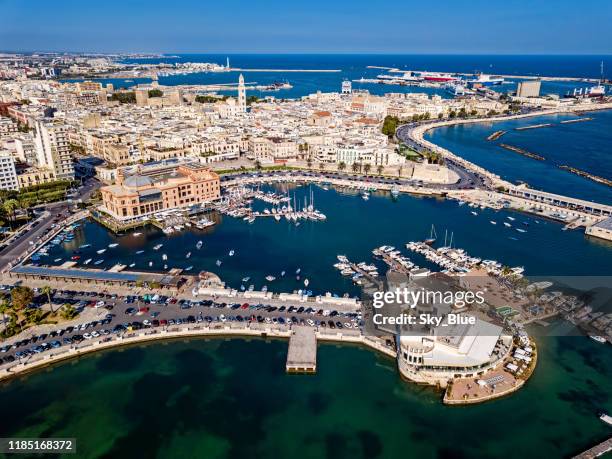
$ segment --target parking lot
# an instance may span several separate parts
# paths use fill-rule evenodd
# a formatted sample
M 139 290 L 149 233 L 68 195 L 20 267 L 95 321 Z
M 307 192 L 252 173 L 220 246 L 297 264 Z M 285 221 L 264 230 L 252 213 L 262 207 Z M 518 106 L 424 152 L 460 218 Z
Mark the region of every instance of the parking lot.
M 65 290 L 53 292 L 52 301 L 55 310 L 65 304 L 72 304 L 78 311 L 83 311 L 87 308 L 93 308 L 106 313 L 103 318 L 62 327 L 61 325 L 49 332 L 38 334 L 25 332 L 26 338 L 8 340 L 0 348 L 0 366 L 18 361 L 26 361 L 32 356 L 44 353 L 52 349 L 75 346 L 84 341 L 95 339 L 108 335 L 120 335 L 141 329 L 152 328 L 162 329 L 185 324 L 197 324 L 212 326 L 225 323 L 248 326 L 255 323 L 290 327 L 295 324 L 314 327 L 318 329 L 359 329 L 362 324 L 360 312 L 340 312 L 328 309 L 318 309 L 307 305 L 285 306 L 275 306 L 263 303 L 234 303 L 216 302 L 212 300 L 192 300 L 156 295 L 130 295 L 124 296 L 93 292 Z M 46 297 L 39 295 L 31 307 L 45 307 Z

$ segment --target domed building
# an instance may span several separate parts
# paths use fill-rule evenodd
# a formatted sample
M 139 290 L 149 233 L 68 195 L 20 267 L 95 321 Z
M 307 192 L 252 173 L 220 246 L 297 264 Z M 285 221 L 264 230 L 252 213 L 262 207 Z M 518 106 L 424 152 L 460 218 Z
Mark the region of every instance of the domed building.
M 116 184 L 101 188 L 103 204 L 100 210 L 119 220 L 127 220 L 149 215 L 156 212 L 210 202 L 220 198 L 220 181 L 218 175 L 196 161 L 163 161 L 132 167 L 123 168 L 118 170 Z

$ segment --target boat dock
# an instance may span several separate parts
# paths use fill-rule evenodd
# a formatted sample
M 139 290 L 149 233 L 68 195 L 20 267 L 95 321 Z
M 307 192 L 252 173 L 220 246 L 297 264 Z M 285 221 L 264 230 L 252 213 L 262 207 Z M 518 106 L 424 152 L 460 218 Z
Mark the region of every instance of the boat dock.
M 612 450 L 612 436 L 610 438 L 582 453 L 575 456 L 574 455 L 574 459 L 590 459 L 598 457 L 603 455 L 607 453 Z
M 315 331 L 312 327 L 300 326 L 295 326 L 290 337 L 286 365 L 286 371 L 289 373 L 316 373 L 317 349 L 317 343 Z

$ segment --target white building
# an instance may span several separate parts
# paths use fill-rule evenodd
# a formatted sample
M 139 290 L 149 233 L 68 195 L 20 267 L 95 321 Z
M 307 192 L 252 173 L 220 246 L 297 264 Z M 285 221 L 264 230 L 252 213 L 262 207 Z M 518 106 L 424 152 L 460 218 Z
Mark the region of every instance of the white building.
M 43 121 L 37 120 L 35 127 L 36 132 L 35 139 L 35 143 L 37 151 L 38 166 L 52 170 L 55 176 L 60 180 L 64 179 L 71 180 L 75 177 L 74 168 L 69 142 L 67 126 L 60 122 L 44 120 Z
M 18 190 L 19 186 L 13 157 L 11 155 L 8 151 L 0 151 L 0 190 Z
M 244 113 L 247 111 L 246 96 L 246 90 L 244 82 L 244 78 L 242 74 L 241 73 L 239 77 L 238 92 L 238 107 L 240 112 Z

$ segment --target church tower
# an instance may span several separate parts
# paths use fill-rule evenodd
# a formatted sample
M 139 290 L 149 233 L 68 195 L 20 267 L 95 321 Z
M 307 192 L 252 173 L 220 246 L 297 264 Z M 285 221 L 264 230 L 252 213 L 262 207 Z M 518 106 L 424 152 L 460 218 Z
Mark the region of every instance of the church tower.
M 246 92 L 243 75 L 241 73 L 239 77 L 238 92 L 238 103 L 239 111 L 242 112 L 246 112 Z

